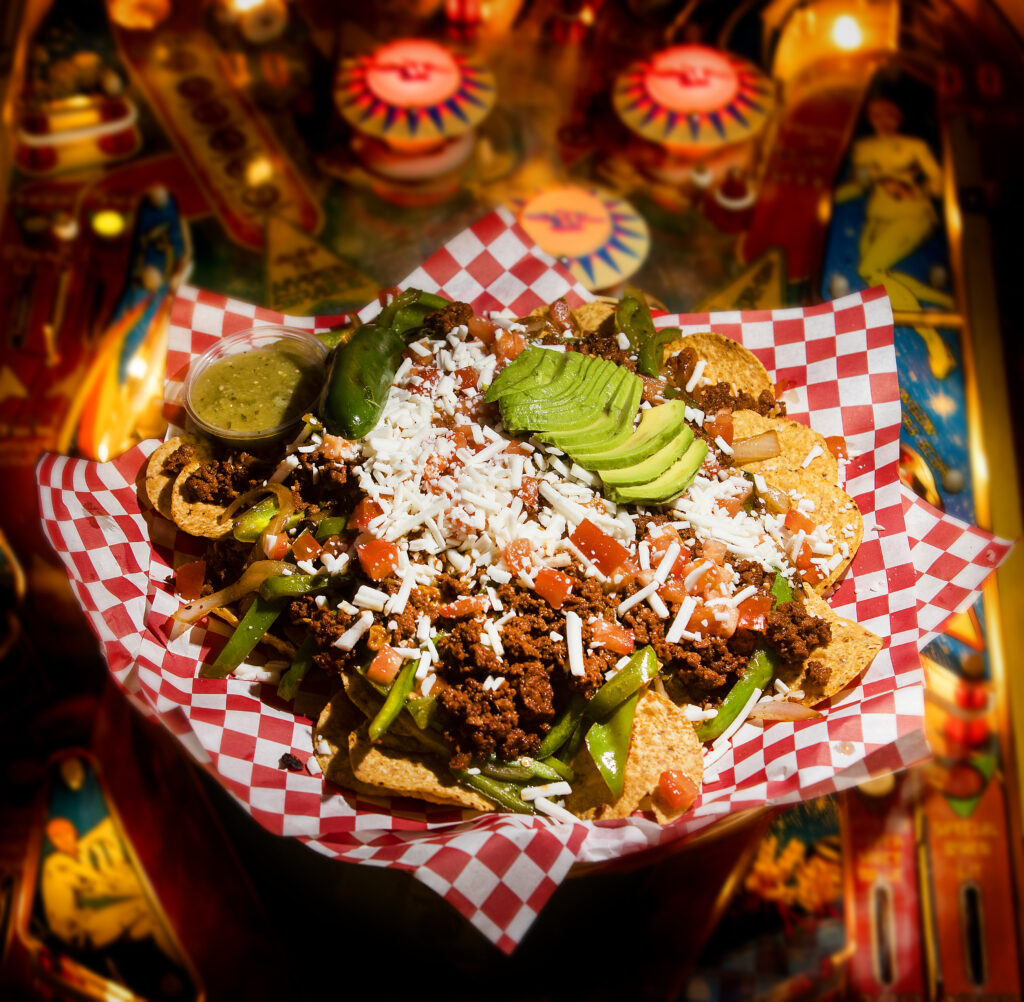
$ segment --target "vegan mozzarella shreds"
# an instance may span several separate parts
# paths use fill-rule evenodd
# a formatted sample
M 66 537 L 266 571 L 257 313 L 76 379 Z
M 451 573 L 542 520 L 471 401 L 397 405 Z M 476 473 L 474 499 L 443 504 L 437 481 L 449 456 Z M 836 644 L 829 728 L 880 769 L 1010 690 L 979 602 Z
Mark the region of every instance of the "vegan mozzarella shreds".
M 354 446 L 359 487 L 382 508 L 368 526 L 370 534 L 398 545 L 402 595 L 387 611 L 401 611 L 413 583 L 427 584 L 436 574 L 449 573 L 485 590 L 491 581 L 502 583 L 517 579 L 530 588 L 540 567 L 562 568 L 574 563 L 579 573 L 606 581 L 606 577 L 568 538 L 585 517 L 625 546 L 643 569 L 650 568 L 649 542 L 637 539 L 636 517 L 646 512 L 615 505 L 593 488 L 593 475 L 578 476 L 557 447 L 532 445 L 505 435 L 494 409 L 494 424 L 476 419 L 484 412 L 483 394 L 496 374 L 497 359 L 483 343 L 469 338 L 465 325 L 453 328 L 444 339 L 420 340 L 400 367 L 378 425 Z M 785 527 L 784 517 L 754 509 L 729 515 L 720 503 L 749 492 L 750 481 L 741 474 L 720 470 L 710 457 L 687 491 L 667 508 L 679 528 L 691 529 L 699 540 L 725 543 L 730 558 L 755 561 L 766 570 L 781 568 L 784 576 L 794 581 L 793 553 L 805 540 Z M 843 559 L 831 540 L 830 526 L 819 526 L 810 539 L 816 564 L 825 569 Z M 518 571 L 505 564 L 504 547 L 518 539 L 529 543 L 529 567 Z M 666 612 L 657 592 L 665 573 L 651 587 L 654 608 Z

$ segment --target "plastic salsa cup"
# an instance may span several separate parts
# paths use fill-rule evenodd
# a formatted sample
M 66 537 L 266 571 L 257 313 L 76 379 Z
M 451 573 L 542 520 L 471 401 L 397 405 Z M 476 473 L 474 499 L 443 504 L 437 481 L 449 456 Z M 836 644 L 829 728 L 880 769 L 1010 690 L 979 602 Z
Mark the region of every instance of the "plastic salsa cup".
M 190 366 L 184 386 L 185 408 L 192 430 L 229 446 L 254 450 L 276 444 L 300 426 L 302 416 L 315 404 L 324 383 L 327 348 L 314 334 L 279 325 L 265 325 L 240 331 L 222 338 Z

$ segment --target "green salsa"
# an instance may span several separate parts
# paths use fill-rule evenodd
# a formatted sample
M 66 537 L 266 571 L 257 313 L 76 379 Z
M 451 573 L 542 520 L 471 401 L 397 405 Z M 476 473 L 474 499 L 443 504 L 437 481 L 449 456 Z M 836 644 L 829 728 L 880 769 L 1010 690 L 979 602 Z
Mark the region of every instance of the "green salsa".
M 196 416 L 210 426 L 233 432 L 261 432 L 298 419 L 311 403 L 320 386 L 322 378 L 321 366 L 286 345 L 272 347 L 257 348 L 217 360 L 197 377 L 191 388 L 189 402 Z

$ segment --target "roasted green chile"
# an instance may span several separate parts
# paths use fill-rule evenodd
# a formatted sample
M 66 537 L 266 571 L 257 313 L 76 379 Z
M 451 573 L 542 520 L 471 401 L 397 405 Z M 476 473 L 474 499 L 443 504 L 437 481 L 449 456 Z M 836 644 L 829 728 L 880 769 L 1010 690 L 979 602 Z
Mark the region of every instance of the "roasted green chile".
M 439 296 L 413 289 L 404 291 L 388 304 L 374 320 L 357 329 L 348 340 L 335 349 L 329 371 L 321 409 L 325 426 L 330 433 L 352 440 L 361 439 L 377 425 L 388 397 L 404 349 L 413 336 L 422 326 L 427 315 L 449 305 L 449 301 Z

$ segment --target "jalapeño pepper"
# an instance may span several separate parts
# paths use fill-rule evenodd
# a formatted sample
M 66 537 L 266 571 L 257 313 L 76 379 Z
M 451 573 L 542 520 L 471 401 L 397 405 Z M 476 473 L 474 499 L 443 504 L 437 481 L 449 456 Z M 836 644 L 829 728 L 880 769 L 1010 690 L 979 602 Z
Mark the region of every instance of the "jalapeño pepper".
M 378 423 L 402 355 L 411 334 L 419 329 L 428 314 L 449 305 L 449 300 L 415 289 L 403 292 L 384 308 L 376 319 L 356 330 L 348 340 L 335 349 L 327 379 L 322 406 L 324 422 L 329 432 L 351 439 L 361 439 Z
M 633 286 L 627 286 L 625 293 L 616 310 L 616 323 L 637 353 L 637 372 L 654 378 L 660 375 L 665 345 L 678 338 L 681 331 L 677 328 L 655 329 L 649 307 L 644 293 Z

